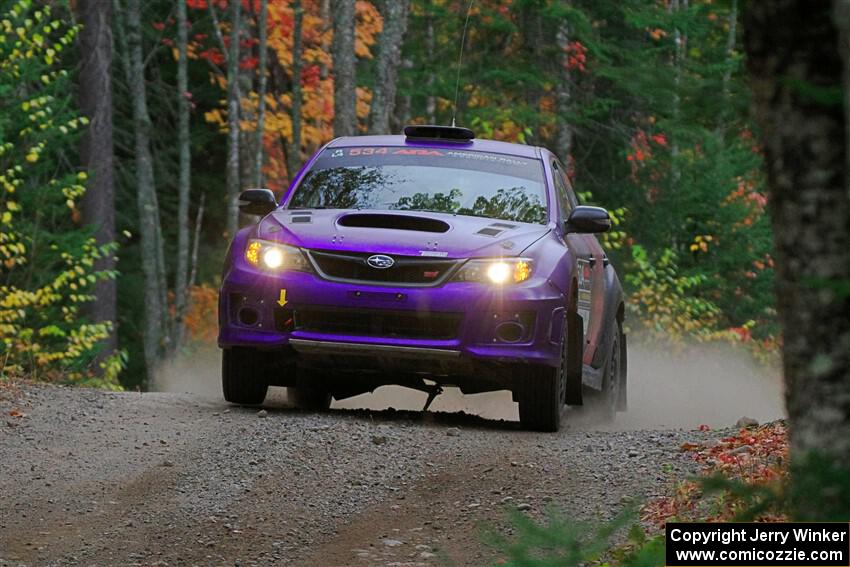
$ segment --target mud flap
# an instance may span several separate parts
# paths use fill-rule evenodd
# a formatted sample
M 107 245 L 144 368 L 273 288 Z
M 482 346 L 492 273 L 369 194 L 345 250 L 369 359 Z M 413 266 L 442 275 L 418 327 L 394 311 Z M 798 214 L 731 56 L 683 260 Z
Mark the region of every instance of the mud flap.
M 582 359 L 584 342 L 583 327 L 583 320 L 580 314 L 568 311 L 566 316 L 567 320 L 567 370 L 566 405 L 583 405 L 582 394 Z

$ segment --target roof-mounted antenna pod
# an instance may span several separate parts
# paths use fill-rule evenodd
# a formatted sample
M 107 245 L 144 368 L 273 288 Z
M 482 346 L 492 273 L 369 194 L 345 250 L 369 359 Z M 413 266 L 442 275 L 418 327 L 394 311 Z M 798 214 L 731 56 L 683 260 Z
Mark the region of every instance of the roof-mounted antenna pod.
M 470 0 L 466 14 L 459 54 L 456 75 L 456 85 L 453 106 L 453 111 L 451 124 L 452 128 L 456 126 L 456 119 L 459 91 L 460 79 L 461 75 L 462 61 L 465 46 L 465 42 L 471 11 L 474 1 L 475 0 Z
M 463 144 L 471 143 L 475 137 L 475 133 L 471 130 L 464 127 L 432 125 L 409 125 L 404 127 L 404 134 L 409 141 L 433 141 Z

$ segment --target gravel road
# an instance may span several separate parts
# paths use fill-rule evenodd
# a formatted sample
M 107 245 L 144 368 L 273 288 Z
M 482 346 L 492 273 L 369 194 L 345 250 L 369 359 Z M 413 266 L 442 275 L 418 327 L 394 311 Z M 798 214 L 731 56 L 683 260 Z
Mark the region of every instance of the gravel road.
M 694 467 L 678 449 L 684 441 L 699 441 L 717 433 L 675 430 L 605 432 L 571 425 L 557 435 L 521 432 L 514 423 L 454 413 L 336 409 L 317 414 L 299 412 L 274 399 L 262 410 L 230 406 L 214 396 L 162 393 L 120 393 L 39 385 L 28 385 L 0 394 L 0 566 L 355 565 L 478 565 L 494 563 L 497 554 L 480 541 L 483 527 L 509 532 L 505 511 L 513 507 L 540 519 L 551 506 L 581 520 L 611 517 L 629 500 L 657 494 Z

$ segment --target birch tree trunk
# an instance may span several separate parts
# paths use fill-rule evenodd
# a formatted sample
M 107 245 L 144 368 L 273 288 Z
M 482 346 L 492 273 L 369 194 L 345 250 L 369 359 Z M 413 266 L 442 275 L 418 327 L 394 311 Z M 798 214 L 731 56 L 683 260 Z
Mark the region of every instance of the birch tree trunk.
M 561 157 L 569 169 L 568 159 L 572 152 L 573 138 L 573 129 L 569 118 L 571 110 L 571 74 L 569 66 L 569 42 L 570 32 L 568 23 L 565 19 L 559 26 L 556 35 L 556 42 L 561 54 L 559 73 L 559 80 L 556 87 L 556 101 L 557 123 L 555 153 Z
M 98 0 L 78 0 L 77 9 L 82 27 L 79 37 L 79 50 L 81 59 L 79 101 L 81 111 L 89 120 L 89 125 L 81 140 L 80 153 L 81 164 L 89 173 L 86 191 L 81 202 L 82 217 L 84 224 L 95 226 L 95 238 L 98 245 L 104 245 L 115 241 L 114 168 L 111 66 L 113 54 L 112 22 L 113 12 L 111 3 Z M 88 316 L 92 322 L 117 322 L 117 283 L 115 279 L 105 279 L 97 282 L 94 289 L 95 301 L 87 305 Z M 112 332 L 102 344 L 97 361 L 102 361 L 118 348 L 116 328 Z M 95 270 L 115 270 L 115 259 L 111 254 L 96 261 Z
M 436 124 L 436 97 L 434 94 L 435 78 L 435 74 L 433 70 L 435 46 L 436 48 L 434 25 L 434 18 L 431 11 L 433 6 L 433 0 L 429 0 L 427 4 L 426 23 L 426 40 L 427 59 L 429 67 L 428 73 L 426 77 L 426 116 L 428 124 Z
M 185 331 L 183 322 L 187 303 L 187 283 L 189 267 L 190 240 L 189 219 L 189 207 L 191 187 L 190 115 L 190 96 L 188 84 L 188 61 L 187 56 L 188 34 L 188 21 L 185 1 L 181 0 L 177 2 L 177 36 L 178 50 L 177 73 L 178 107 L 178 149 L 179 153 L 178 176 L 178 207 L 177 262 L 175 276 L 175 318 L 173 324 L 174 350 L 179 349 L 183 343 Z
M 675 47 L 673 64 L 674 70 L 674 81 L 672 101 L 672 107 L 673 123 L 678 127 L 681 111 L 681 100 L 680 89 L 682 77 L 682 70 L 685 54 L 685 45 L 687 41 L 687 36 L 683 34 L 677 25 L 674 31 L 674 37 Z M 681 178 L 681 170 L 678 163 L 679 147 L 678 136 L 671 132 L 672 179 L 674 191 L 679 191 L 678 185 Z M 688 0 L 672 0 L 669 5 L 668 11 L 673 14 L 677 13 L 682 9 L 688 9 Z
M 293 180 L 300 166 L 302 118 L 302 86 L 301 82 L 303 41 L 302 39 L 303 9 L 301 5 L 301 0 L 293 0 L 292 4 L 294 15 L 293 40 L 293 62 L 291 95 L 292 99 L 292 136 L 290 146 L 287 152 L 287 166 L 290 182 Z
M 255 164 L 254 187 L 262 187 L 264 182 L 262 172 L 264 160 L 264 148 L 263 144 L 266 103 L 268 60 L 268 32 L 267 28 L 268 6 L 268 0 L 261 0 L 260 5 L 259 24 L 259 48 L 258 77 L 258 112 L 255 139 Z
M 377 73 L 370 110 L 370 125 L 369 132 L 373 134 L 389 134 L 390 120 L 395 104 L 398 74 L 398 68 L 400 63 L 404 36 L 406 32 L 410 4 L 409 0 L 385 0 L 383 6 L 383 17 L 384 23 L 379 42 L 379 51 L 377 63 Z
M 239 43 L 241 28 L 241 1 L 230 1 L 230 42 L 227 52 L 227 97 L 228 119 L 228 149 L 226 175 L 227 221 L 227 229 L 228 237 L 232 238 L 238 230 L 239 224 L 239 215 L 237 199 L 240 189 L 240 129 L 239 125 L 240 113 L 239 65 L 240 51 Z
M 844 77 L 843 96 L 847 97 L 847 35 L 839 50 L 839 33 L 827 2 L 814 7 L 809 0 L 762 0 L 746 3 L 744 24 L 747 61 L 765 150 L 770 204 L 776 251 L 777 304 L 784 331 L 783 362 L 789 420 L 792 462 L 802 464 L 813 453 L 835 457 L 839 465 L 850 469 L 850 286 L 850 171 L 848 167 L 848 129 L 842 97 L 842 72 Z M 824 482 L 804 487 L 820 494 L 797 510 L 800 518 L 820 519 L 828 515 L 828 504 L 835 501 L 837 486 Z M 845 15 L 842 25 L 847 28 L 847 0 L 835 0 L 834 7 Z M 806 480 L 795 478 L 798 487 Z
M 352 136 L 357 133 L 356 96 L 355 18 L 355 0 L 333 0 L 333 39 L 332 46 L 334 89 L 334 113 L 333 128 L 335 136 Z
M 132 102 L 135 142 L 134 146 L 136 169 L 137 197 L 142 266 L 145 279 L 144 294 L 145 303 L 144 350 L 148 384 L 153 383 L 159 363 L 162 347 L 167 340 L 167 318 L 164 300 L 166 285 L 162 268 L 164 261 L 163 256 L 159 210 L 154 178 L 154 169 L 150 146 L 151 121 L 148 110 L 142 46 L 140 0 L 128 0 L 127 11 L 127 40 L 129 52 L 128 86 Z

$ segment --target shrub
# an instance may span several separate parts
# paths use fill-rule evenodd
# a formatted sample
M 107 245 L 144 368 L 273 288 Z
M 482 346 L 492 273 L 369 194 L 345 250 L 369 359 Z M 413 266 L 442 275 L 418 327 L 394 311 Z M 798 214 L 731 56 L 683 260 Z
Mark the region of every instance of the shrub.
M 86 120 L 73 112 L 69 73 L 57 67 L 63 52 L 71 46 L 78 29 L 53 16 L 49 5 L 35 7 L 31 0 L 17 0 L 0 17 L 0 359 L 0 376 L 33 376 L 40 379 L 67 380 L 93 385 L 118 387 L 116 377 L 123 363 L 120 355 L 109 356 L 100 368 L 92 368 L 100 343 L 111 331 L 113 323 L 88 323 L 80 309 L 95 298 L 90 293 L 97 280 L 116 277 L 116 272 L 95 270 L 95 260 L 115 252 L 115 245 L 97 246 L 89 229 L 80 226 L 77 203 L 85 190 L 86 173 L 72 170 L 66 148 L 72 147 Z

